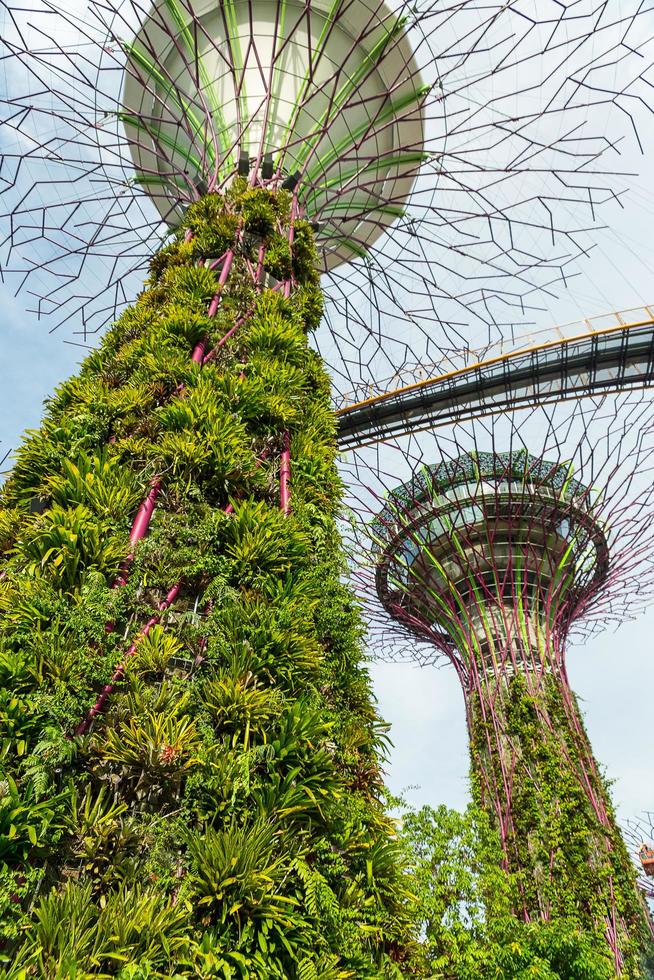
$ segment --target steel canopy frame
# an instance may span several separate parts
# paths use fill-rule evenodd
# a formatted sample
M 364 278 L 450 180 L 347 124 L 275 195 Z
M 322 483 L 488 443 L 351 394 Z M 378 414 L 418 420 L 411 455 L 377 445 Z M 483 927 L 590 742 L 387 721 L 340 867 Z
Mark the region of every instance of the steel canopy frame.
M 345 0 L 258 5 L 256 0 L 228 0 L 219 12 L 203 3 L 93 0 L 83 17 L 49 0 L 34 0 L 29 8 L 3 0 L 2 60 L 11 68 L 11 85 L 2 97 L 5 138 L 0 176 L 5 222 L 1 242 L 4 275 L 29 295 L 39 316 L 52 316 L 53 327 L 70 322 L 79 342 L 86 343 L 138 290 L 144 267 L 187 205 L 206 190 L 222 190 L 237 172 L 256 172 L 258 180 L 293 184 L 300 211 L 315 222 L 328 303 L 316 344 L 330 367 L 337 393 L 383 378 L 412 360 L 430 363 L 438 352 L 459 350 L 481 334 L 490 341 L 513 332 L 541 289 L 564 281 L 575 258 L 587 254 L 600 206 L 617 200 L 612 158 L 615 141 L 638 133 L 640 105 L 647 106 L 647 63 L 637 50 L 640 5 L 618 17 L 597 0 L 578 0 L 570 7 L 546 0 L 535 14 L 522 5 L 464 0 L 383 3 Z

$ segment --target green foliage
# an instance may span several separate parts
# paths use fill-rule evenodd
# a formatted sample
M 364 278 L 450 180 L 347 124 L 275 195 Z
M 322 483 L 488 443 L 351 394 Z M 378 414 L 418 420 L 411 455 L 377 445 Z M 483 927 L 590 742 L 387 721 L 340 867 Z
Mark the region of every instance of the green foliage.
M 161 976 L 161 970 L 168 971 L 175 961 L 176 953 L 184 950 L 188 942 L 185 932 L 187 910 L 182 906 L 175 906 L 153 889 L 147 890 L 138 885 L 122 886 L 108 895 L 106 902 L 100 907 L 92 902 L 92 885 L 69 882 L 61 890 L 54 890 L 41 900 L 35 914 L 35 924 L 20 954 L 22 963 L 31 966 L 30 974 L 46 977 L 115 976 L 124 963 L 148 962 L 149 976 Z
M 275 844 L 274 828 L 267 822 L 260 821 L 250 826 L 238 827 L 229 824 L 217 831 L 208 827 L 203 837 L 193 836 L 189 838 L 188 847 L 191 860 L 190 888 L 201 906 L 206 906 L 212 915 L 222 923 L 233 920 L 240 929 L 246 924 L 261 920 L 288 925 L 286 914 L 293 902 L 279 887 L 286 873 L 281 858 L 274 854 Z
M 239 736 L 246 747 L 251 740 L 263 738 L 272 720 L 278 715 L 283 703 L 281 692 L 275 687 L 263 687 L 250 668 L 250 658 L 246 655 L 235 656 L 227 668 L 208 678 L 201 686 L 202 707 L 208 712 L 218 731 Z
M 9 864 L 26 861 L 29 856 L 46 849 L 48 844 L 54 842 L 61 827 L 59 811 L 59 805 L 67 794 L 63 793 L 46 800 L 38 801 L 33 784 L 26 782 L 20 787 L 11 776 L 7 775 L 0 783 L 0 860 Z
M 493 786 L 502 780 L 502 761 L 509 740 L 516 757 L 511 780 L 510 818 L 505 836 L 504 853 L 513 889 L 513 904 L 531 919 L 539 919 L 544 908 L 554 924 L 559 920 L 576 924 L 598 950 L 606 947 L 606 923 L 615 913 L 619 946 L 624 960 L 624 977 L 639 976 L 638 960 L 646 929 L 642 903 L 635 886 L 635 872 L 616 824 L 608 790 L 592 754 L 575 699 L 563 679 L 550 672 L 537 681 L 517 676 L 493 681 L 473 696 L 471 706 L 471 750 L 473 766 L 473 794 L 479 803 L 492 798 Z M 488 735 L 483 713 L 492 698 L 496 734 Z M 607 814 L 600 820 L 599 807 Z
M 215 978 L 253 980 L 373 980 L 418 975 L 419 959 L 410 897 L 394 827 L 380 804 L 381 732 L 361 658 L 359 614 L 341 578 L 345 566 L 334 520 L 340 496 L 328 378 L 306 338 L 323 313 L 312 232 L 301 220 L 290 230 L 290 195 L 253 189 L 236 179 L 224 197 L 211 193 L 189 208 L 184 229 L 152 260 L 147 285 L 73 377 L 55 392 L 40 430 L 28 435 L 1 496 L 0 527 L 4 577 L 0 584 L 0 856 L 1 959 L 7 977 Z M 133 550 L 128 535 L 135 511 L 155 476 L 162 485 L 148 536 Z M 292 513 L 284 516 L 279 503 L 280 455 L 290 436 Z M 209 265 L 230 249 L 234 257 L 215 318 L 207 315 L 221 272 Z M 253 284 L 259 256 L 272 278 L 294 277 L 292 296 Z M 108 709 L 82 738 L 73 733 L 104 688 Z M 204 367 L 190 360 L 191 350 L 201 340 L 213 357 Z M 161 614 L 159 604 L 176 581 L 183 582 L 171 609 Z
M 95 741 L 95 750 L 99 758 L 98 771 L 104 774 L 109 764 L 112 771 L 124 781 L 126 787 L 132 784 L 137 795 L 142 795 L 153 787 L 162 792 L 170 780 L 179 781 L 183 773 L 196 763 L 194 754 L 199 742 L 196 725 L 188 716 L 179 714 L 176 708 L 163 713 L 151 711 L 124 720 L 100 735 Z
M 185 266 L 168 271 L 163 278 L 163 284 L 171 299 L 174 304 L 188 309 L 193 313 L 203 313 L 206 307 L 216 292 L 218 284 L 218 277 L 213 271 L 205 267 L 189 266 Z
M 101 523 L 86 506 L 79 504 L 73 507 L 52 506 L 40 520 L 33 522 L 18 542 L 15 549 L 26 561 L 26 570 L 29 575 L 41 575 L 66 591 L 80 588 L 87 573 L 97 571 L 109 576 L 116 573 L 126 553 L 126 544 L 122 538 L 107 537 Z
M 403 833 L 414 868 L 414 884 L 426 942 L 425 948 L 432 977 L 444 980 L 525 980 L 532 977 L 547 980 L 611 980 L 615 975 L 612 962 L 593 935 L 573 919 L 556 918 L 548 922 L 523 923 L 514 914 L 513 881 L 502 867 L 503 855 L 499 839 L 491 827 L 487 815 L 472 805 L 463 815 L 442 807 L 435 811 L 429 807 L 403 815 Z
M 47 492 L 56 505 L 66 509 L 77 504 L 86 506 L 99 518 L 112 519 L 118 523 L 137 506 L 143 495 L 143 485 L 115 458 L 108 458 L 106 454 L 90 457 L 82 452 L 75 463 L 67 459 L 62 461 L 61 471 L 47 476 L 44 483 Z
M 162 626 L 155 625 L 147 635 L 139 639 L 136 658 L 130 668 L 136 670 L 141 677 L 151 674 L 158 675 L 163 675 L 170 663 L 171 659 L 181 654 L 184 648 L 181 642 L 174 636 L 166 632 Z

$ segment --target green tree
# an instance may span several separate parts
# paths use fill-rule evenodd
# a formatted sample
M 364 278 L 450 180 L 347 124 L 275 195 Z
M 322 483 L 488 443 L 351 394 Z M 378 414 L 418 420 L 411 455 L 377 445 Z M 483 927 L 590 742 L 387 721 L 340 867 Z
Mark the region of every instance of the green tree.
M 516 883 L 504 868 L 501 844 L 484 811 L 471 804 L 463 814 L 441 807 L 436 810 L 429 807 L 403 815 L 403 835 L 413 867 L 414 884 L 426 954 L 432 977 L 444 980 L 526 980 L 531 977 L 546 980 L 610 980 L 616 976 L 612 962 L 595 940 L 573 917 L 526 923 L 513 914 L 518 891 Z

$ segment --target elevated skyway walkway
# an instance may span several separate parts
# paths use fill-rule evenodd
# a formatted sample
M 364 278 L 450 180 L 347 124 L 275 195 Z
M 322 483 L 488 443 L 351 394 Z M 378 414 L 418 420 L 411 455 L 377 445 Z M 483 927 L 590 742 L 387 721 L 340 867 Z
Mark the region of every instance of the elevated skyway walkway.
M 345 397 L 337 407 L 339 426 L 338 443 L 343 450 L 508 409 L 654 385 L 654 310 L 653 306 L 598 317 L 530 334 L 511 343 L 506 342 L 466 353 L 469 363 L 405 384 L 406 375 L 388 381 L 385 390 L 353 393 Z

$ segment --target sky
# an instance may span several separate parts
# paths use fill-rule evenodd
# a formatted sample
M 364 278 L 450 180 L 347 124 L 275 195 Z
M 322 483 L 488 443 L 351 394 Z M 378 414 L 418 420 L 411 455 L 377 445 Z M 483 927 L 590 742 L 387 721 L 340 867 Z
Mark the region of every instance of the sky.
M 654 808 L 652 768 L 652 691 L 654 687 L 654 609 L 636 621 L 594 638 L 588 645 L 569 648 L 568 661 L 570 680 L 580 698 L 595 754 L 611 780 L 620 818 L 625 819 Z M 390 723 L 393 746 L 386 771 L 391 791 L 404 794 L 413 804 L 464 806 L 468 798 L 468 764 L 463 701 L 456 675 L 446 665 L 439 669 L 370 662 L 374 690 L 382 716 Z M 624 168 L 640 175 L 625 181 L 626 192 L 622 209 L 615 206 L 604 216 L 611 226 L 594 235 L 595 248 L 579 267 L 578 276 L 554 296 L 540 297 L 536 326 L 545 327 L 611 311 L 654 304 L 654 254 L 650 243 L 654 211 L 654 195 L 649 188 L 646 162 L 654 141 L 654 117 L 641 155 L 635 153 Z M 0 454 L 16 445 L 23 431 L 38 424 L 44 398 L 72 372 L 85 350 L 66 341 L 72 335 L 49 332 L 51 325 L 27 311 L 29 297 L 14 297 L 7 285 L 0 285 Z

